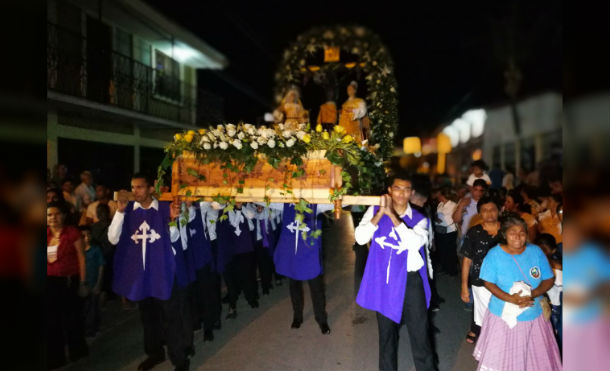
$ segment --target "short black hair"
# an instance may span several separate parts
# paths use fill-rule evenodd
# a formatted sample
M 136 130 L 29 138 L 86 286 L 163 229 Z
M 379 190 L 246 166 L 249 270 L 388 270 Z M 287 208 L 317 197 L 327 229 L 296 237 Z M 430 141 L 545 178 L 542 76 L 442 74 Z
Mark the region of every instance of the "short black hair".
M 136 173 L 132 175 L 131 179 L 145 179 L 145 182 L 146 180 L 148 186 L 154 186 L 154 181 L 153 177 L 149 174 L 144 172 L 136 172 Z
M 488 186 L 487 182 L 483 179 L 476 179 L 474 182 L 472 187 L 480 186 L 487 190 L 489 186 Z
M 404 180 L 405 181 L 409 181 L 413 186 L 413 180 L 411 176 L 406 172 L 402 171 L 400 171 L 393 173 L 388 179 L 388 187 L 391 187 L 396 179 Z
M 486 163 L 482 160 L 475 160 L 477 161 L 473 161 L 470 166 L 473 167 L 478 167 L 483 170 L 485 171 L 488 170 L 488 167 Z
M 543 233 L 541 234 L 540 234 L 536 237 L 535 244 L 539 246 L 544 245 L 548 246 L 553 250 L 558 247 L 555 239 L 553 235 L 547 233 Z
M 520 193 L 520 192 L 515 189 L 511 189 L 513 190 L 508 191 L 507 196 L 512 198 L 515 204 L 519 205 L 523 205 L 524 200 Z
M 47 204 L 47 209 L 52 208 L 57 208 L 62 213 L 60 214 L 67 215 L 68 213 L 68 208 L 65 201 L 63 202 L 58 201 L 54 201 Z
M 481 197 L 477 203 L 477 212 L 481 213 L 480 212 L 481 206 L 489 203 L 493 203 L 497 208 L 499 212 L 500 208 L 500 204 L 497 198 L 487 194 L 486 194 Z
M 81 225 L 78 227 L 81 232 L 82 232 L 86 231 L 91 232 L 91 229 L 89 225 Z

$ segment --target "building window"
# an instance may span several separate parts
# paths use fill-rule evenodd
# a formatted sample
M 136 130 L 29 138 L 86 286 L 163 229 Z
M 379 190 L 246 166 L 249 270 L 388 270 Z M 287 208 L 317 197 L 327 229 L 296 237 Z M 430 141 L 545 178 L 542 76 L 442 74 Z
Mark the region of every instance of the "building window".
M 170 57 L 158 50 L 155 50 L 155 94 L 161 97 L 169 99 L 176 102 L 181 102 L 180 70 L 179 63 L 174 60 Z

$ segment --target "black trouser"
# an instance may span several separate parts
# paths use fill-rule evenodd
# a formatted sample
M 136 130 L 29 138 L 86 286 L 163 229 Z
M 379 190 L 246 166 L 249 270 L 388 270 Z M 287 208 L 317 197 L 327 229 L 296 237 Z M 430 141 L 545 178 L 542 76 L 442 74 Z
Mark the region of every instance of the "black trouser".
M 263 247 L 262 242 L 257 242 L 255 250 L 257 259 L 257 264 L 261 280 L 261 285 L 263 293 L 268 292 L 271 287 L 272 274 L 274 270 L 273 267 L 273 262 L 272 258 L 269 253 L 269 248 Z
M 325 292 L 323 276 L 321 273 L 319 276 L 307 281 L 310 289 L 310 293 L 313 306 L 315 319 L 319 324 L 323 324 L 327 323 L 327 314 L 325 308 Z M 289 289 L 293 308 L 294 318 L 296 320 L 303 321 L 304 298 L 303 281 L 289 279 Z
M 212 285 L 213 294 L 209 294 L 215 296 L 209 304 L 210 305 L 209 312 L 213 323 L 220 324 L 222 311 L 221 293 L 222 275 L 213 268 L 210 272 L 212 279 L 210 285 Z M 218 261 L 217 256 L 218 252 L 218 248 L 216 240 L 212 240 L 210 243 L 213 258 L 216 266 Z
M 92 336 L 96 334 L 99 330 L 101 320 L 99 304 L 99 294 L 90 293 L 85 299 L 84 302 L 85 329 L 86 334 Z
M 66 360 L 64 346 L 68 344 L 69 358 L 73 361 L 82 357 L 88 355 L 88 347 L 84 335 L 84 320 L 82 299 L 78 295 L 78 291 L 80 280 L 78 275 L 68 277 L 63 277 L 47 276 L 46 299 L 47 325 L 47 368 L 51 369 L 59 367 L 65 364 Z
M 256 279 L 255 252 L 249 252 L 236 255 L 232 258 L 230 263 L 225 266 L 224 278 L 227 286 L 229 303 L 231 308 L 235 308 L 237 299 L 242 289 L 249 304 L 252 304 L 258 300 L 257 284 Z
M 174 286 L 171 297 L 167 300 L 161 300 L 154 298 L 147 298 L 139 302 L 139 308 L 143 327 L 144 343 L 144 350 L 148 357 L 159 358 L 164 358 L 165 354 L 163 344 L 167 345 L 169 357 L 173 365 L 177 367 L 183 366 L 187 358 L 186 352 L 186 348 L 192 344 L 192 340 L 188 339 L 192 336 L 192 322 L 188 315 L 189 313 L 187 301 L 187 289 Z M 184 331 L 189 327 L 191 335 Z
M 449 233 L 437 233 L 435 234 L 437 246 L 438 254 L 440 258 L 442 269 L 445 273 L 452 275 L 458 274 L 457 242 L 457 231 Z
M 400 327 L 406 323 L 415 367 L 417 371 L 427 371 L 436 370 L 434 363 L 434 358 L 429 331 L 428 315 L 426 304 L 425 294 L 421 277 L 419 272 L 409 272 L 408 275 L 403 307 L 402 320 L 401 324 L 398 324 L 377 312 L 377 316 L 379 336 L 379 367 L 381 371 L 397 370 L 397 355 Z
M 217 273 L 211 270 L 211 265 L 209 264 L 197 271 L 197 281 L 194 283 L 191 297 L 194 329 L 200 329 L 203 321 L 204 330 L 212 330 L 215 321 L 220 318 L 220 310 L 221 304 L 219 290 L 217 293 L 217 288 L 219 288 Z

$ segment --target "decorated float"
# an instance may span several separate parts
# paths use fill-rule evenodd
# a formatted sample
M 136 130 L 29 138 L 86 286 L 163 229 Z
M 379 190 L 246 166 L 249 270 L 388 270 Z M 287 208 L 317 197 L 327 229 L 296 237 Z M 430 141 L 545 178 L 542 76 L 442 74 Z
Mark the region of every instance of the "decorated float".
M 245 202 L 289 202 L 297 204 L 298 210 L 307 211 L 307 203 L 334 203 L 337 218 L 343 205 L 372 205 L 378 202 L 385 178 L 384 161 L 391 153 L 397 121 L 397 90 L 392 61 L 387 50 L 376 35 L 362 26 L 335 26 L 323 28 L 315 28 L 299 36 L 295 42 L 286 49 L 276 75 L 276 108 L 273 112 L 273 122 L 263 125 L 253 125 L 248 123 L 224 124 L 177 133 L 165 149 L 166 155 L 158 170 L 157 188 L 162 200 L 206 200 L 224 203 Z M 317 116 L 306 109 L 302 102 L 318 105 Z M 344 98 L 340 109 L 334 102 L 339 98 Z M 304 89 L 310 94 L 300 94 Z

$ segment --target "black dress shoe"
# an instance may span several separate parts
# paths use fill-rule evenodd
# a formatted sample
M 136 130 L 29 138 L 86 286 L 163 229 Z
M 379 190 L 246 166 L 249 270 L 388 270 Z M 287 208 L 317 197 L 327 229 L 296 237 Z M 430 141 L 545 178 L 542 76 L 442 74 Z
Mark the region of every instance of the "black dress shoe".
M 301 324 L 302 324 L 302 320 L 294 319 L 291 325 L 291 328 L 296 329 L 300 328 Z
M 327 323 L 323 323 L 319 325 L 320 329 L 322 334 L 330 334 L 331 331 Z
M 187 358 L 183 364 L 175 367 L 175 371 L 188 371 L 190 366 L 190 362 Z
M 209 341 L 213 341 L 214 339 L 213 331 L 211 330 L 204 330 L 204 336 L 203 340 L 204 342 Z
M 185 351 L 187 357 L 190 357 L 194 356 L 195 353 L 194 346 L 190 345 L 192 346 L 188 346 Z
M 165 356 L 161 357 L 149 357 L 142 362 L 138 365 L 138 370 L 150 370 L 156 366 L 156 365 L 161 363 L 165 361 Z

